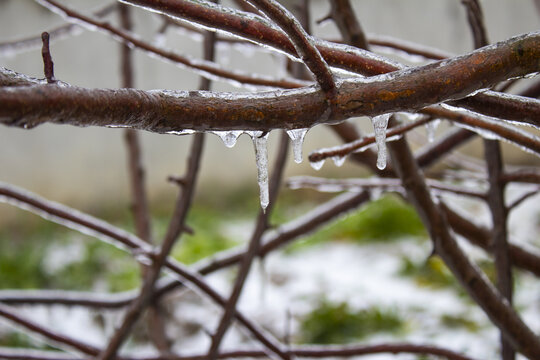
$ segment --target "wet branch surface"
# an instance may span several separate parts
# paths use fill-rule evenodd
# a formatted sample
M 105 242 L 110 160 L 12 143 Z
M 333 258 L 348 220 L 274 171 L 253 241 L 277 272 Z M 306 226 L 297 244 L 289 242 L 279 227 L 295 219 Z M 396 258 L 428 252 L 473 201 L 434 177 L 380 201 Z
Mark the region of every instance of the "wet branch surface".
M 503 82 L 540 72 L 540 32 L 528 33 L 489 46 L 479 1 L 463 0 L 477 50 L 458 56 L 392 39 L 366 36 L 349 0 L 331 1 L 329 19 L 333 20 L 343 37 L 340 43 L 316 39 L 309 34 L 309 8 L 304 0 L 297 20 L 291 11 L 274 0 L 244 0 L 235 2 L 242 10 L 229 9 L 215 3 L 178 0 L 127 0 L 101 9 L 91 18 L 53 0 L 37 0 L 42 6 L 62 14 L 63 18 L 121 41 L 121 89 L 83 88 L 55 80 L 48 32 L 41 37 L 45 79 L 36 79 L 0 67 L 0 124 L 28 129 L 47 123 L 81 126 L 126 127 L 125 135 L 135 228 L 135 235 L 62 204 L 55 203 L 17 187 L 0 182 L 0 201 L 28 210 L 51 221 L 113 243 L 128 251 L 141 266 L 142 286 L 135 290 L 117 294 L 40 290 L 35 292 L 0 290 L 0 318 L 42 337 L 62 351 L 28 351 L 0 347 L 0 359 L 123 359 L 127 360 L 251 358 L 319 358 L 401 353 L 438 356 L 452 360 L 473 360 L 449 349 L 426 344 L 394 343 L 323 346 L 291 346 L 288 340 L 282 342 L 237 307 L 255 261 L 331 223 L 370 201 L 376 191 L 401 192 L 416 209 L 430 236 L 434 255 L 441 258 L 467 293 L 502 333 L 502 359 L 514 359 L 514 350 L 531 359 L 540 359 L 540 340 L 512 306 L 512 270 L 525 270 L 540 279 L 540 253 L 508 238 L 509 213 L 538 192 L 536 188 L 505 204 L 505 188 L 510 182 L 540 184 L 540 174 L 536 168 L 507 169 L 497 137 L 536 155 L 540 155 L 540 137 L 515 123 L 540 129 L 540 93 L 538 80 L 517 95 L 504 94 L 514 83 Z M 282 188 L 290 138 L 283 130 L 269 183 L 269 202 L 256 215 L 248 245 L 214 255 L 188 267 L 170 257 L 171 250 L 184 232 L 193 231 L 185 222 L 195 196 L 206 131 L 259 131 L 251 136 L 256 143 L 274 129 L 307 129 L 319 124 L 329 124 L 345 143 L 311 153 L 309 161 L 349 157 L 375 175 L 367 179 L 292 178 L 288 186 L 345 193 L 274 229 L 270 220 Z M 195 129 L 184 176 L 173 178 L 180 189 L 163 241 L 154 249 L 151 219 L 140 142 L 136 130 L 180 135 Z M 167 338 L 167 319 L 156 310 L 166 296 L 190 287 L 216 304 L 222 311 L 214 331 L 209 331 L 209 348 L 192 355 L 176 354 Z M 16 305 L 59 305 L 84 307 L 98 311 L 109 309 L 125 309 L 118 326 L 101 349 L 20 316 Z M 213 32 L 190 29 L 204 34 L 204 61 L 184 56 L 141 39 L 133 30 L 128 3 L 168 16 L 161 30 L 182 25 L 180 19 L 227 32 L 240 38 L 231 40 Z M 297 58 L 312 73 L 315 83 L 296 67 L 291 78 L 276 79 L 224 69 L 215 62 L 216 41 L 250 41 L 251 46 L 264 45 Z M 202 74 L 199 91 L 136 90 L 132 47 L 198 71 Z M 486 186 L 485 190 L 425 175 L 429 167 L 443 163 L 456 149 L 477 134 L 484 138 L 485 166 L 469 166 Z M 376 168 L 376 154 L 366 147 L 376 142 L 376 135 L 362 135 L 349 118 L 393 113 L 386 133 L 391 162 L 385 170 Z M 148 324 L 158 356 L 123 355 L 121 348 L 146 310 L 152 315 Z M 491 228 L 480 226 L 444 202 L 441 194 L 464 197 L 487 205 L 493 222 Z M 408 138 L 418 127 L 443 118 L 463 128 L 452 128 L 413 155 Z M 497 277 L 496 288 L 458 244 L 456 233 L 494 258 Z M 387 46 L 436 61 L 410 68 L 370 52 L 369 45 Z M 235 321 L 260 345 L 256 348 L 221 350 L 224 337 Z M 210 76 L 239 83 L 275 88 L 271 91 L 233 93 L 211 91 Z M 232 266 L 238 269 L 229 294 L 223 297 L 204 276 Z M 35 46 L 36 38 L 0 44 L 0 52 Z M 73 24 L 50 31 L 53 36 L 71 36 L 76 32 Z M 120 14 L 120 26 L 98 20 L 114 10 Z M 398 123 L 396 111 L 417 115 L 416 120 Z M 336 68 L 367 76 L 336 76 Z
M 417 110 L 429 105 L 460 98 L 476 90 L 491 86 L 510 77 L 521 76 L 539 70 L 538 57 L 540 53 L 540 35 L 532 34 L 511 39 L 496 46 L 484 48 L 452 60 L 399 71 L 363 82 L 359 81 L 345 81 L 338 88 L 335 105 L 329 107 L 322 92 L 313 87 L 275 92 L 265 92 L 246 95 L 177 91 L 146 91 L 131 89 L 88 89 L 72 86 L 37 85 L 0 88 L 0 122 L 7 125 L 28 128 L 47 122 L 85 126 L 123 126 L 161 133 L 180 132 L 185 129 L 201 131 L 214 130 L 268 130 L 278 128 L 307 128 L 320 123 L 334 123 L 353 116 L 371 116 L 396 111 Z M 539 114 L 533 107 L 529 116 L 538 121 Z

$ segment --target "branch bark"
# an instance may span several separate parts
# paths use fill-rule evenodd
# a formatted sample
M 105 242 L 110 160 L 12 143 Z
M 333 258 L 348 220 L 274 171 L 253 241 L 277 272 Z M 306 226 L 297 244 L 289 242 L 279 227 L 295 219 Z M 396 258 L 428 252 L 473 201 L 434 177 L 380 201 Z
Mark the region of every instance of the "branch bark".
M 36 85 L 0 88 L 0 122 L 8 125 L 30 128 L 45 122 L 61 123 L 82 126 L 123 126 L 163 133 L 191 129 L 200 131 L 215 130 L 268 130 L 276 128 L 307 128 L 319 123 L 334 123 L 353 116 L 371 116 L 396 111 L 420 109 L 428 105 L 461 98 L 476 90 L 488 87 L 508 78 L 524 75 L 540 70 L 540 65 L 537 60 L 540 55 L 540 33 L 533 33 L 480 49 L 466 55 L 416 68 L 403 70 L 362 81 L 346 81 L 339 85 L 335 106 L 328 107 L 324 93 L 314 87 L 274 92 L 266 92 L 246 95 L 242 94 L 158 91 L 90 89 L 74 87 Z M 531 116 L 538 120 L 540 114 L 536 112 Z

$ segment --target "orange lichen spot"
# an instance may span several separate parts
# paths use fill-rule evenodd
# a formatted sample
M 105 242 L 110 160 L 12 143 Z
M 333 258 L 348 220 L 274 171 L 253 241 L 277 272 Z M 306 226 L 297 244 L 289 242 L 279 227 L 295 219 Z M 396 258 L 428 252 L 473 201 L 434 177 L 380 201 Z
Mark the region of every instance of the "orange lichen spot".
M 395 92 L 390 91 L 386 90 L 382 90 L 378 92 L 378 96 L 380 100 L 385 101 L 391 101 L 396 99 L 397 98 L 408 97 L 414 94 L 415 92 L 414 90 L 410 89 L 406 89 L 406 90 Z
M 485 54 L 481 53 L 480 53 L 473 57 L 472 64 L 476 65 L 480 65 L 484 63 L 486 61 L 486 57 Z

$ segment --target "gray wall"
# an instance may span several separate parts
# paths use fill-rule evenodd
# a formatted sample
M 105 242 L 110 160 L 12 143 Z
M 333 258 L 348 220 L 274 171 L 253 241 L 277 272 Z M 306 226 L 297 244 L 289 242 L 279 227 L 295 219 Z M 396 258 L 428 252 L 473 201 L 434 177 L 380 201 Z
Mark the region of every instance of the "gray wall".
M 106 199 L 127 199 L 125 154 L 122 131 L 117 129 L 88 128 L 84 129 L 57 125 L 46 125 L 29 131 L 0 127 L 0 180 L 16 184 L 58 200 L 77 204 Z M 473 47 L 464 12 L 459 0 L 351 0 L 367 33 L 385 34 L 462 54 Z M 89 87 L 117 87 L 119 83 L 118 70 L 118 43 L 102 34 L 84 31 L 80 35 L 54 42 L 51 49 L 57 78 L 73 84 Z M 256 172 L 252 147 L 246 135 L 242 137 L 234 149 L 225 148 L 217 137 L 210 136 L 202 170 L 203 185 L 215 185 L 216 179 L 230 185 L 248 184 L 256 186 Z M 166 175 L 182 173 L 184 167 L 184 160 L 189 138 L 145 133 L 142 137 L 151 195 L 174 191 L 165 181 Z M 0 0 L 0 42 L 37 34 L 64 22 L 59 16 L 49 12 L 30 0 Z M 490 38 L 493 42 L 505 39 L 513 35 L 537 30 L 540 23 L 538 13 L 531 0 L 490 0 L 483 2 Z M 144 89 L 197 89 L 198 75 L 171 64 L 165 63 L 136 51 L 136 85 Z M 254 53 L 245 47 L 219 46 L 218 59 L 224 66 L 271 75 L 282 73 L 282 56 L 261 51 Z M 0 66 L 38 77 L 43 77 L 40 49 L 36 48 L 13 56 L 0 52 Z M 189 53 L 200 58 L 199 38 L 169 30 L 167 34 L 167 45 L 182 53 Z M 305 155 L 317 147 L 337 144 L 334 136 L 321 126 L 309 131 L 304 149 Z M 137 29 L 148 40 L 161 24 L 160 20 L 150 18 L 141 11 L 135 11 Z M 87 13 L 108 1 L 71 0 L 62 2 Z M 320 26 L 313 25 L 314 35 L 336 38 L 338 33 L 332 23 L 327 22 Z M 313 21 L 324 16 L 329 8 L 328 2 L 312 0 L 311 4 L 314 14 Z M 288 173 L 316 174 L 307 164 L 297 165 L 291 162 L 288 167 Z M 220 81 L 213 86 L 215 90 L 243 91 Z M 326 164 L 325 171 L 338 173 L 333 164 Z M 277 134 L 271 134 L 270 145 L 277 143 Z M 369 122 L 361 118 L 361 125 L 369 131 Z M 349 168 L 349 174 L 358 170 Z

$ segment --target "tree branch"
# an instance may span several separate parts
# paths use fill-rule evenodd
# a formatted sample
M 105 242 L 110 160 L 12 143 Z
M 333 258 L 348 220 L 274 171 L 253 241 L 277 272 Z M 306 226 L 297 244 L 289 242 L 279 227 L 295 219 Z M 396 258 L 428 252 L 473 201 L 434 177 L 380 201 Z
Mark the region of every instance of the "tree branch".
M 296 346 L 286 352 L 288 355 L 302 358 L 350 357 L 377 354 L 403 354 L 432 355 L 444 358 L 448 360 L 474 360 L 469 357 L 445 348 L 429 345 L 409 343 L 382 343 L 380 344 L 348 346 L 344 347 L 318 346 Z M 18 349 L 4 348 L 0 348 L 0 357 L 4 359 L 19 360 L 84 360 L 84 357 L 78 357 L 52 351 L 43 351 L 35 352 L 30 355 L 26 352 L 22 352 Z M 220 353 L 219 358 L 223 359 L 246 358 L 264 358 L 268 355 L 261 350 L 239 349 Z M 122 357 L 123 360 L 205 360 L 207 355 L 199 355 L 195 355 L 177 356 L 173 355 L 164 357 L 162 356 L 138 357 Z
M 111 36 L 115 40 L 130 44 L 148 53 L 154 54 L 164 59 L 183 65 L 201 72 L 204 76 L 212 75 L 222 79 L 231 80 L 243 84 L 248 84 L 260 86 L 284 88 L 294 88 L 305 86 L 307 83 L 291 79 L 276 80 L 268 77 L 252 75 L 236 71 L 229 71 L 224 69 L 214 62 L 195 59 L 187 56 L 183 56 L 166 49 L 159 47 L 144 41 L 130 32 L 116 27 L 107 22 L 100 21 L 81 14 L 61 4 L 54 0 L 35 0 L 44 6 L 56 12 L 60 12 L 68 21 L 72 21 L 80 25 L 86 26 L 91 29 L 98 29 Z
M 81 126 L 125 126 L 157 132 L 179 132 L 186 128 L 200 131 L 213 130 L 269 130 L 275 128 L 307 128 L 319 123 L 334 123 L 349 117 L 363 115 L 372 116 L 390 112 L 419 109 L 432 104 L 463 97 L 476 90 L 493 85 L 505 79 L 540 70 L 537 59 L 540 54 L 540 33 L 518 37 L 453 59 L 412 69 L 407 69 L 365 80 L 348 80 L 339 85 L 334 110 L 329 113 L 324 94 L 313 87 L 275 92 L 266 92 L 246 95 L 242 94 L 158 91 L 89 89 L 74 87 L 36 85 L 12 88 L 0 87 L 0 122 L 9 125 L 30 128 L 45 122 L 64 123 Z
M 489 282 L 485 275 L 472 263 L 462 251 L 454 238 L 448 230 L 448 224 L 446 219 L 441 213 L 439 206 L 434 203 L 428 190 L 423 177 L 405 139 L 401 138 L 387 144 L 391 154 L 394 165 L 407 191 L 409 199 L 413 203 L 430 234 L 436 254 L 442 258 L 454 275 L 469 294 L 484 311 L 495 325 L 502 331 L 515 348 L 529 358 L 534 359 L 540 357 L 540 341 L 534 333 L 527 326 L 509 304 Z
M 151 9 L 165 15 L 179 18 L 228 32 L 262 45 L 266 45 L 298 57 L 294 47 L 287 35 L 267 22 L 264 18 L 231 9 L 225 9 L 219 6 L 212 6 L 207 3 L 196 3 L 183 0 L 125 0 L 129 3 Z M 329 65 L 369 76 L 391 72 L 402 69 L 401 65 L 357 48 L 323 41 L 317 41 L 317 48 L 325 60 Z M 482 98 L 476 98 L 470 102 L 482 103 Z M 518 116 L 508 120 L 519 120 Z M 534 58 L 538 55 L 531 54 Z
M 279 26 L 287 35 L 290 39 L 305 65 L 309 68 L 329 100 L 332 101 L 336 94 L 336 85 L 332 74 L 326 62 L 319 52 L 310 36 L 306 32 L 295 17 L 284 7 L 275 0 L 245 0 L 256 6 Z
M 486 228 L 477 225 L 472 222 L 449 207 L 445 203 L 441 203 L 441 207 L 444 211 L 447 218 L 448 222 L 456 233 L 462 236 L 474 245 L 479 247 L 489 253 L 493 253 L 492 238 L 491 231 Z M 526 249 L 516 244 L 508 243 L 508 253 L 510 257 L 512 265 L 530 272 L 540 278 L 540 254 L 536 251 Z
M 66 335 L 57 333 L 19 315 L 8 306 L 0 304 L 0 317 L 10 320 L 12 322 L 41 335 L 51 340 L 55 343 L 69 346 L 69 347 L 88 355 L 96 356 L 100 350 L 90 345 Z

